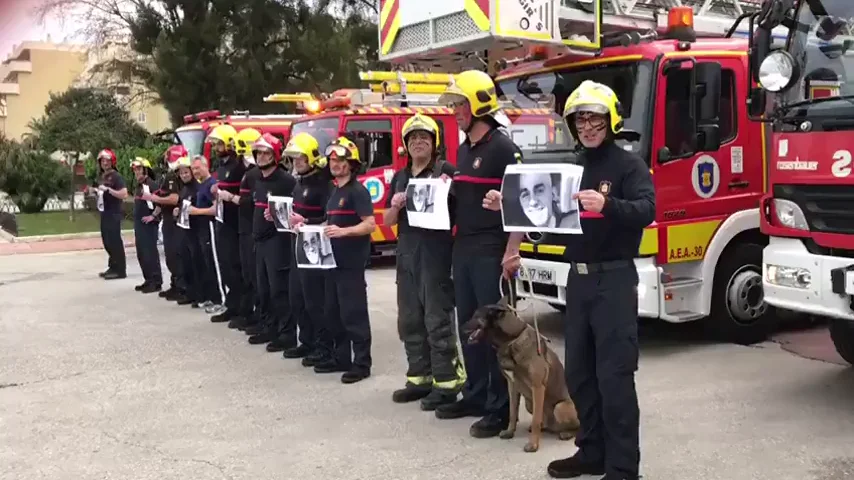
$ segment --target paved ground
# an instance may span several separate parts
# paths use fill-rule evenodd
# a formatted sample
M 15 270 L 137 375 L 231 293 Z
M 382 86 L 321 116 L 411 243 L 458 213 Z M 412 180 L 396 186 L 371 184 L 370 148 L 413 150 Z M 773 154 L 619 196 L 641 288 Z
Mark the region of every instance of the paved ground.
M 510 441 L 472 439 L 467 433 L 470 420 L 440 421 L 412 406 L 394 405 L 390 400 L 391 391 L 401 385 L 404 368 L 402 349 L 396 337 L 393 271 L 386 267 L 369 272 L 374 339 L 374 376 L 358 385 L 344 386 L 336 376 L 317 376 L 292 361 L 247 344 L 244 335 L 208 321 L 202 313 L 131 291 L 140 280 L 136 267 L 127 280 L 106 283 L 95 275 L 106 262 L 101 252 L 3 256 L 0 263 L 0 478 L 13 480 L 154 479 L 158 480 L 283 479 L 544 479 L 546 462 L 572 453 L 572 444 L 546 436 L 538 453 L 523 453 L 524 435 Z M 643 467 L 646 479 L 707 479 L 840 480 L 854 477 L 854 372 L 837 364 L 796 357 L 772 342 L 754 347 L 704 344 L 688 329 L 657 326 L 643 330 L 641 368 L 638 377 L 643 423 Z M 559 317 L 547 307 L 539 307 L 541 324 L 560 351 Z

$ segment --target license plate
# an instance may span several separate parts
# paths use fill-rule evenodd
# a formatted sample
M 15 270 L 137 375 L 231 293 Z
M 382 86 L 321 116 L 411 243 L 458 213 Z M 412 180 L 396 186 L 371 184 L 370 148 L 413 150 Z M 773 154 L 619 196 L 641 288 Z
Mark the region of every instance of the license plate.
M 854 271 L 849 271 L 845 273 L 845 290 L 846 294 L 850 295 L 854 295 Z
M 519 271 L 523 280 L 529 280 L 536 283 L 543 283 L 553 285 L 555 284 L 555 271 L 550 269 L 545 269 L 530 267 L 524 267 Z

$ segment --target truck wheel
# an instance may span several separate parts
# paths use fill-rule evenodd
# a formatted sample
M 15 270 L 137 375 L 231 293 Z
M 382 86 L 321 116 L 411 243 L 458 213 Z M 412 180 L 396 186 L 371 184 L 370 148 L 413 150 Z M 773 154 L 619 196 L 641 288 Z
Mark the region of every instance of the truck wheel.
M 765 340 L 777 327 L 778 322 L 774 308 L 765 302 L 762 287 L 762 245 L 746 243 L 732 245 L 725 250 L 718 263 L 714 282 L 710 315 L 705 320 L 707 329 L 716 337 L 722 340 L 744 345 L 748 345 Z
M 833 319 L 829 328 L 831 338 L 837 351 L 842 358 L 850 364 L 854 366 L 854 322 L 848 320 L 838 319 Z

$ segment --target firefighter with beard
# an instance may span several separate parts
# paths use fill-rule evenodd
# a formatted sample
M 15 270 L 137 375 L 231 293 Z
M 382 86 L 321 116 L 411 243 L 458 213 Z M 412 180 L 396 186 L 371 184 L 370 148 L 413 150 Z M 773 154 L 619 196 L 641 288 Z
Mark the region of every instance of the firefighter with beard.
M 358 147 L 347 137 L 340 137 L 329 145 L 324 153 L 328 160 L 334 185 L 326 207 L 326 226 L 323 232 L 330 240 L 337 267 L 326 272 L 324 328 L 332 338 L 332 351 L 325 352 L 329 357 L 313 367 L 316 373 L 344 372 L 341 378 L 342 383 L 353 384 L 370 376 L 372 366 L 371 347 L 372 339 L 367 300 L 367 287 L 365 279 L 365 271 L 370 255 L 370 237 L 376 226 L 372 201 L 369 192 L 356 178 L 362 167 Z
M 408 365 L 406 385 L 393 393 L 392 398 L 397 404 L 421 400 L 421 410 L 434 411 L 438 406 L 454 402 L 465 380 L 465 372 L 458 357 L 454 319 L 454 287 L 451 278 L 451 258 L 453 247 L 452 231 L 432 230 L 409 226 L 406 208 L 406 191 L 410 178 L 440 178 L 443 174 L 451 178 L 456 170 L 452 165 L 438 158 L 440 141 L 438 124 L 430 117 L 418 113 L 403 124 L 402 136 L 409 158 L 407 166 L 392 177 L 383 223 L 388 226 L 398 225 L 397 266 L 398 331 L 407 357 Z
M 126 278 L 126 259 L 123 240 L 121 234 L 121 223 L 123 218 L 122 201 L 129 196 L 125 182 L 120 173 L 116 170 L 117 164 L 116 154 L 111 149 L 105 149 L 98 153 L 99 177 L 95 190 L 86 190 L 96 196 L 96 206 L 100 213 L 100 229 L 103 246 L 108 255 L 108 267 L 106 271 L 99 273 L 99 277 L 109 280 Z
M 278 232 L 269 213 L 268 196 L 292 196 L 296 183 L 294 177 L 278 166 L 282 155 L 282 143 L 274 136 L 266 132 L 252 147 L 257 168 L 251 171 L 255 178 L 249 181 L 253 184 L 252 196 L 255 208 L 253 223 L 253 235 L 256 247 L 256 262 L 257 288 L 260 304 L 261 320 L 258 325 L 246 331 L 252 335 L 249 339 L 250 344 L 265 344 L 275 341 L 290 322 L 289 293 L 289 274 L 294 262 L 292 233 Z M 296 338 L 282 338 L 288 347 L 296 346 Z
M 161 178 L 158 189 L 150 193 L 141 195 L 141 200 L 154 202 L 156 206 L 154 214 L 162 217 L 163 248 L 167 267 L 170 272 L 170 287 L 166 290 L 159 293 L 159 297 L 173 300 L 185 293 L 186 285 L 183 272 L 178 254 L 179 245 L 176 218 L 172 213 L 174 208 L 178 205 L 178 198 L 181 188 L 181 182 L 177 175 L 178 159 L 189 154 L 183 146 L 172 146 L 164 155 L 167 170 Z
M 238 227 L 240 254 L 240 265 L 242 276 L 244 294 L 241 298 L 241 305 L 237 316 L 229 321 L 228 327 L 243 330 L 257 323 L 256 312 L 258 301 L 256 285 L 256 268 L 255 243 L 252 235 L 255 206 L 251 193 L 253 185 L 248 182 L 258 176 L 253 173 L 256 168 L 254 158 L 252 154 L 252 145 L 262 136 L 258 130 L 251 128 L 246 128 L 238 132 L 235 142 L 238 156 L 244 164 L 246 171 L 242 177 L 237 195 L 226 195 L 227 201 L 238 205 Z
M 579 191 L 575 196 L 583 210 L 581 217 L 584 234 L 563 236 L 562 242 L 566 247 L 563 260 L 569 267 L 566 290 L 574 292 L 567 300 L 565 325 L 567 386 L 578 412 L 581 428 L 576 438 L 577 452 L 571 457 L 554 461 L 548 465 L 548 473 L 555 478 L 572 478 L 584 475 L 604 475 L 603 480 L 635 480 L 639 478 L 639 408 L 634 376 L 638 366 L 637 296 L 638 276 L 634 261 L 639 248 L 644 228 L 655 220 L 655 195 L 651 175 L 643 159 L 617 145 L 615 141 L 623 126 L 621 106 L 613 90 L 605 85 L 585 80 L 567 99 L 563 113 L 574 139 L 584 147 L 577 162 L 585 167 Z M 491 209 L 500 210 L 500 192 L 493 191 L 488 194 Z
M 319 225 L 325 221 L 325 210 L 331 190 L 331 178 L 326 167 L 327 159 L 320 154 L 318 141 L 309 133 L 299 133 L 288 142 L 284 153 L 291 161 L 299 183 L 293 193 L 293 213 L 290 219 L 291 224 Z M 299 328 L 299 346 L 285 350 L 282 355 L 286 358 L 303 358 L 302 365 L 309 367 L 313 367 L 323 360 L 321 356 L 324 349 L 318 346 L 320 342 L 325 342 L 327 351 L 331 349 L 328 336 L 322 330 L 325 299 L 324 284 L 325 273 L 321 270 L 296 268 L 291 271 L 290 293 L 292 317 Z
M 175 167 L 179 181 L 179 192 L 177 202 L 177 206 L 173 208 L 172 214 L 176 221 L 177 228 L 175 237 L 178 244 L 177 255 L 180 261 L 185 287 L 185 291 L 181 294 L 176 295 L 174 299 L 178 305 L 190 305 L 194 308 L 198 308 L 203 301 L 202 284 L 202 279 L 198 278 L 196 264 L 204 261 L 195 230 L 191 228 L 189 220 L 189 206 L 195 202 L 198 186 L 192 172 L 192 162 L 189 157 L 185 156 L 177 160 Z
M 209 319 L 215 323 L 226 322 L 239 315 L 246 292 L 241 271 L 239 237 L 239 222 L 238 205 L 229 200 L 238 194 L 241 182 L 246 170 L 246 165 L 235 151 L 236 130 L 230 125 L 219 125 L 212 130 L 206 141 L 210 142 L 217 159 L 217 166 L 214 177 L 218 180 L 210 192 L 216 196 L 217 201 L 222 201 L 223 222 L 215 222 L 216 255 L 226 294 L 223 311 L 218 311 Z
M 498 130 L 505 125 L 506 117 L 502 114 L 492 79 L 485 72 L 470 70 L 457 74 L 439 101 L 453 108 L 459 128 L 466 133 L 466 140 L 458 147 L 457 166 L 452 189 L 455 196 L 455 220 L 457 228 L 452 257 L 458 328 L 468 322 L 477 308 L 498 302 L 501 297 L 499 282 L 513 278 L 520 265 L 519 249 L 523 234 L 504 232 L 501 214 L 484 208 L 487 191 L 500 186 L 506 166 L 521 162 L 521 152 L 508 136 Z M 487 343 L 469 344 L 465 342 L 463 349 L 467 378 L 461 401 L 438 407 L 435 414 L 439 418 L 459 418 L 467 416 L 483 416 L 470 427 L 470 435 L 477 438 L 494 437 L 507 427 L 509 418 L 509 401 L 506 382 L 500 371 L 495 350 Z M 510 291 L 508 284 L 503 291 Z
M 162 273 L 157 245 L 160 220 L 155 212 L 157 208 L 154 202 L 141 198 L 147 189 L 148 193 L 156 191 L 157 185 L 153 177 L 153 171 L 150 163 L 146 158 L 136 157 L 131 163 L 131 167 L 138 183 L 136 190 L 133 215 L 134 222 L 135 245 L 137 252 L 137 258 L 145 281 L 134 289 L 143 293 L 151 293 L 160 291 L 162 286 Z

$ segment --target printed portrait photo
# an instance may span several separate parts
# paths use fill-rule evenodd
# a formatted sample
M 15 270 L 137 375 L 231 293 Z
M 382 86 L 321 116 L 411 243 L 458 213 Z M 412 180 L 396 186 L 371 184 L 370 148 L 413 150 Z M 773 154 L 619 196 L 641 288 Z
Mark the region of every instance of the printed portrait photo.
M 502 180 L 502 215 L 505 231 L 538 232 L 549 232 L 563 234 L 582 234 L 578 201 L 572 198 L 579 190 L 583 167 L 570 164 L 539 164 L 525 165 L 509 165 Z
M 422 179 L 410 179 L 406 191 L 406 207 L 407 217 L 410 225 L 416 227 L 435 230 L 450 230 L 450 218 L 448 208 L 448 198 L 451 182 L 436 178 L 424 178 Z
M 185 229 L 189 229 L 190 227 L 189 217 L 190 217 L 189 211 L 191 206 L 191 200 L 185 198 L 182 202 L 177 223 L 178 226 Z
M 305 225 L 301 227 L 296 239 L 296 246 L 295 250 L 298 268 L 332 269 L 336 267 L 336 263 L 333 252 L 330 239 L 325 235 L 323 226 L 311 226 Z
M 293 197 L 271 196 L 268 199 L 268 203 L 275 227 L 280 232 L 293 232 L 289 219 L 292 212 Z
M 216 220 L 223 224 L 224 221 L 224 205 L 222 200 L 221 199 L 217 199 L 215 203 L 216 207 Z

